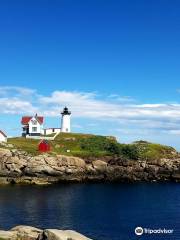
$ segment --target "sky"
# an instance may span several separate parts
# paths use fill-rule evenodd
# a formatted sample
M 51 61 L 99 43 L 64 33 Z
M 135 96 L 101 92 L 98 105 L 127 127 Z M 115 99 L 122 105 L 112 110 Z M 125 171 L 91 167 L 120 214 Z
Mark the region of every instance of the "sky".
M 79 0 L 7 0 L 0 2 L 0 129 L 6 132 L 8 136 L 18 136 L 21 132 L 20 120 L 22 115 L 32 115 L 39 114 L 45 116 L 45 127 L 60 127 L 60 112 L 66 104 L 72 112 L 72 132 L 80 132 L 116 136 L 120 142 L 132 142 L 140 139 L 170 145 L 180 150 L 180 17 L 180 2 L 176 0 Z

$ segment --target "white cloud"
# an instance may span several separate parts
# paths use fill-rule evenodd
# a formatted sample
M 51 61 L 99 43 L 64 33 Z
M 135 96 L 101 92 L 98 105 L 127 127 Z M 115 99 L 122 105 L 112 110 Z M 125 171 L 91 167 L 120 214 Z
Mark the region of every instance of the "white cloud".
M 8 87 L 0 87 L 0 108 L 1 114 L 33 114 L 38 113 L 47 116 L 59 116 L 62 109 L 66 105 L 71 109 L 74 118 L 85 118 L 103 121 L 114 121 L 124 127 L 129 128 L 129 126 L 133 126 L 139 129 L 152 129 L 162 131 L 166 131 L 170 134 L 176 134 L 180 129 L 180 103 L 155 103 L 141 104 L 136 102 L 130 97 L 121 97 L 116 94 L 109 95 L 103 99 L 100 96 L 93 92 L 82 92 L 60 91 L 58 90 L 53 92 L 48 96 L 38 94 L 36 90 L 27 88 L 6 86 Z
M 16 98 L 0 98 L 0 109 L 1 113 L 6 114 L 21 114 L 32 113 L 37 112 L 38 109 L 35 107 L 33 107 L 31 103 L 27 101 Z
M 128 103 L 132 103 L 138 101 L 136 100 L 130 96 L 121 96 L 117 94 L 110 94 L 108 97 L 109 100 L 112 100 L 117 102 Z
M 55 91 L 49 96 L 43 96 L 38 99 L 42 105 L 52 105 L 51 110 L 45 113 L 51 115 L 56 115 L 57 111 L 57 107 L 60 106 L 66 105 L 70 106 L 75 116 L 81 117 L 98 118 L 98 119 L 107 118 L 106 120 L 111 119 L 121 119 L 119 118 L 128 119 L 163 119 L 161 118 L 168 119 L 174 119 L 180 116 L 180 104 L 134 104 L 136 103 L 125 104 L 122 102 L 112 102 L 107 99 L 103 100 L 99 100 L 94 93 L 69 92 L 65 91 Z
M 37 90 L 22 87 L 12 86 L 0 86 L 0 95 L 6 95 L 10 93 L 10 91 L 13 96 L 16 95 L 20 94 L 21 95 L 25 95 L 25 96 L 34 94 L 36 91 Z

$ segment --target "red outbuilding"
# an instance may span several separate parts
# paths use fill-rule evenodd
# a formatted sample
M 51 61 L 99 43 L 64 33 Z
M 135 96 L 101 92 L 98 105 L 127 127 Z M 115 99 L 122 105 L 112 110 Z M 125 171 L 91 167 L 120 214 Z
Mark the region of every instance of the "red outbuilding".
M 38 146 L 38 150 L 41 152 L 46 152 L 50 151 L 50 145 L 47 140 L 42 140 L 39 144 Z

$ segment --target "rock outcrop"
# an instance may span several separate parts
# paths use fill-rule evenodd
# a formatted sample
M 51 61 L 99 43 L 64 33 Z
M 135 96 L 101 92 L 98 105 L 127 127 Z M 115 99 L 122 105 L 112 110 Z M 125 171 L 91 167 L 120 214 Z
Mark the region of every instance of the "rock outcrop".
M 36 228 L 28 226 L 17 226 L 8 231 L 0 230 L 0 240 L 91 240 L 91 239 L 86 237 L 83 235 L 77 232 L 70 230 L 65 230 L 49 229 L 43 230 Z
M 85 160 L 77 157 L 74 157 L 59 155 L 54 156 L 46 154 L 36 156 L 32 156 L 26 152 L 15 149 L 10 149 L 0 148 L 0 184 L 16 183 L 39 184 L 48 184 L 63 181 L 154 181 L 169 180 L 180 181 L 180 157 L 178 153 L 175 153 L 173 158 L 169 159 L 167 158 L 148 160 L 125 160 L 117 157 L 113 158 L 110 157 L 104 160 L 98 159 L 86 162 Z
M 40 236 L 38 240 L 68 240 L 92 240 L 88 238 L 81 234 L 71 230 L 64 230 L 50 229 L 46 229 L 48 230 L 44 230 L 42 234 Z
M 15 237 L 15 239 L 19 239 L 34 240 L 41 238 L 40 237 L 43 233 L 44 232 L 40 229 L 33 227 L 29 226 L 25 226 L 21 225 L 19 226 L 17 226 L 13 228 L 9 231 L 6 231 L 12 233 L 13 233 Z

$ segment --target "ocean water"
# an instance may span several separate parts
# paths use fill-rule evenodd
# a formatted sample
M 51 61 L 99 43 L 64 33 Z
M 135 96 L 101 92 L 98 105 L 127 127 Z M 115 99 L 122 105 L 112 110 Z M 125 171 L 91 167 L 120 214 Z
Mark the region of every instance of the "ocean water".
M 165 239 L 176 240 L 180 239 L 180 184 L 176 183 L 105 183 L 90 183 L 86 184 L 61 184 L 49 186 L 0 186 L 0 229 L 8 229 L 20 224 L 30 225 L 43 228 L 73 229 L 82 233 L 95 240 L 116 240 L 151 239 Z M 156 229 L 165 229 L 173 230 L 173 234 L 144 234 L 140 236 L 135 236 L 134 229 L 138 226 L 143 228 Z

